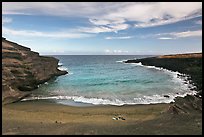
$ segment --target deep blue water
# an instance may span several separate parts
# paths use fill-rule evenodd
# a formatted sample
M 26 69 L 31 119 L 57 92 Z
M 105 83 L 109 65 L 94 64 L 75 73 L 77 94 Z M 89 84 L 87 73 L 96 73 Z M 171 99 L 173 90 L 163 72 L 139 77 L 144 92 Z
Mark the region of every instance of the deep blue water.
M 179 95 L 182 96 L 187 93 L 191 92 L 188 87 L 189 85 L 183 83 L 185 82 L 177 77 L 177 73 L 153 67 L 146 67 L 139 64 L 125 64 L 120 60 L 123 60 L 148 57 L 149 56 L 125 55 L 111 55 L 107 56 L 101 55 L 62 55 L 56 56 L 53 57 L 59 58 L 61 66 L 60 69 L 67 69 L 69 74 L 62 76 L 60 76 L 55 79 L 49 81 L 44 84 L 40 85 L 38 89 L 33 92 L 39 99 L 50 99 L 55 101 L 59 103 L 71 105 L 88 105 L 85 103 L 92 104 L 109 104 L 113 105 L 134 104 L 164 103 L 168 103 L 173 100 L 174 97 Z M 169 98 L 164 97 L 164 95 L 169 95 Z

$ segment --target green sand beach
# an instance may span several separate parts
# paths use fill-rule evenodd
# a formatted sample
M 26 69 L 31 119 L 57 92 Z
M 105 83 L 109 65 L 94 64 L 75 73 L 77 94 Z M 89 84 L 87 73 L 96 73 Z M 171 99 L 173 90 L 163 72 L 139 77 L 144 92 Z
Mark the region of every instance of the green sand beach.
M 126 135 L 131 134 L 140 135 L 138 134 L 149 135 L 162 135 L 175 134 L 173 135 L 182 134 L 202 134 L 202 113 L 194 110 L 189 110 L 190 113 L 183 113 L 175 114 L 168 112 L 170 104 L 137 105 L 119 106 L 104 106 L 82 107 L 75 107 L 55 104 L 51 102 L 44 102 L 22 102 L 6 105 L 2 108 L 3 116 L 3 120 L 2 127 L 3 135 L 7 135 L 12 134 L 12 135 L 25 134 L 46 134 L 71 135 L 69 134 L 78 135 L 86 135 L 90 134 L 94 135 L 101 134 L 105 135 L 114 134 L 122 134 Z M 113 117 L 121 115 L 125 120 L 113 120 Z

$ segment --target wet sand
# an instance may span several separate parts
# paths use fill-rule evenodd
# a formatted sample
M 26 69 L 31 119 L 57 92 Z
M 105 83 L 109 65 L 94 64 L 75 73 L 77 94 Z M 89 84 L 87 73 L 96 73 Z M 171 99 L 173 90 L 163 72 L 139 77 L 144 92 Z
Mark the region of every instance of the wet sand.
M 157 134 L 202 134 L 202 113 L 182 114 L 177 115 L 166 113 L 167 110 L 170 104 L 161 104 L 139 105 L 113 106 L 100 106 L 78 107 L 69 106 L 57 104 L 51 102 L 39 101 L 30 101 L 28 102 L 22 102 L 10 104 L 6 105 L 2 107 L 2 129 L 3 135 L 14 134 L 19 134 L 23 135 L 28 134 L 40 134 L 44 135 L 48 134 L 69 135 L 85 135 L 89 134 L 96 135 L 94 134 L 105 135 L 113 134 L 128 135 L 128 134 L 135 135 L 141 134 L 143 135 L 150 134 L 148 135 Z M 121 116 L 126 120 L 115 120 L 111 119 L 115 116 Z

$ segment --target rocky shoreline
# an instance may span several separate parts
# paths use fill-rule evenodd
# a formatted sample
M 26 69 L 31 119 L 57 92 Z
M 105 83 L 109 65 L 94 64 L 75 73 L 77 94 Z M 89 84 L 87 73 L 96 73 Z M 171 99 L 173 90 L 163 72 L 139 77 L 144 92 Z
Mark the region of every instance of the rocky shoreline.
M 191 53 L 189 54 L 183 54 L 169 55 L 153 57 L 145 58 L 141 59 L 137 59 L 129 60 L 125 61 L 125 63 L 142 63 L 142 65 L 152 66 L 159 67 L 173 71 L 177 71 L 182 74 L 188 75 L 188 80 L 192 82 L 190 83 L 197 87 L 196 88 L 195 90 L 197 90 L 202 97 L 202 53 Z
M 58 64 L 59 60 L 53 57 L 40 56 L 38 52 L 31 51 L 31 49 L 10 41 L 9 41 L 2 37 L 2 104 L 5 104 L 15 102 L 20 100 L 25 97 L 29 95 L 31 90 L 38 88 L 38 85 L 43 83 L 53 78 L 53 77 L 63 75 L 68 73 L 69 72 L 59 70 L 58 68 Z
M 187 79 L 186 80 L 195 87 L 190 90 L 194 90 L 198 93 L 194 95 L 188 95 L 183 98 L 181 97 L 177 97 L 173 100 L 176 102 L 172 102 L 169 108 L 169 111 L 176 114 L 181 113 L 188 113 L 190 108 L 191 112 L 193 110 L 197 110 L 202 113 L 202 53 L 188 53 L 190 54 L 185 54 L 167 55 L 161 56 L 151 57 L 140 59 L 127 60 L 125 63 L 140 63 L 143 65 L 159 67 L 173 71 L 177 71 L 184 75 L 178 75 L 178 77 L 183 77 L 187 75 Z

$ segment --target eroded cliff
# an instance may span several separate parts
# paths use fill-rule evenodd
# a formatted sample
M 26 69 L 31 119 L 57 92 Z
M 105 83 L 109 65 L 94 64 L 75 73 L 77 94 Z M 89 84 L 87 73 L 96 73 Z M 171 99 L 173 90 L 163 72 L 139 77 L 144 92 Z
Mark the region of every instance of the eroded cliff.
M 58 70 L 58 64 L 59 60 L 53 57 L 40 56 L 39 53 L 31 51 L 31 49 L 23 46 L 19 45 L 16 43 L 9 41 L 4 38 L 2 38 L 2 100 L 3 104 L 9 103 L 17 101 L 26 96 L 29 95 L 30 91 L 37 88 L 38 84 L 45 83 L 43 82 L 47 81 L 55 76 L 58 76 L 63 75 L 69 73 L 67 72 Z

